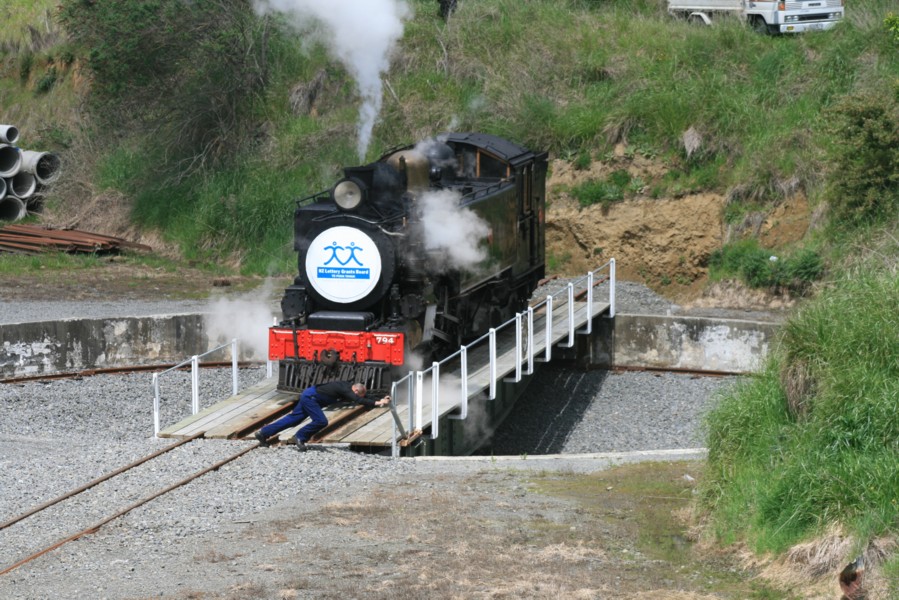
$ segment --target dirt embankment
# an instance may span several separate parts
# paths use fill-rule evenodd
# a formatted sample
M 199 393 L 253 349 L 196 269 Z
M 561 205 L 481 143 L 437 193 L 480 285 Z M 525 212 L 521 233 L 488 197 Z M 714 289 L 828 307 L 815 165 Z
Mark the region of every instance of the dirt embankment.
M 745 304 L 752 307 L 770 307 L 784 301 L 747 293 L 732 286 L 708 288 L 708 265 L 711 254 L 725 243 L 745 235 L 757 236 L 764 247 L 778 248 L 795 243 L 805 237 L 811 221 L 811 211 L 804 195 L 799 194 L 782 201 L 770 211 L 749 214 L 741 224 L 727 225 L 723 219 L 726 197 L 717 193 L 696 193 L 674 198 L 653 198 L 649 196 L 650 182 L 658 181 L 667 170 L 657 162 L 640 156 L 626 157 L 620 147 L 609 161 L 592 163 L 588 168 L 578 169 L 570 162 L 558 160 L 552 162 L 548 184 L 547 237 L 548 271 L 574 275 L 584 273 L 615 257 L 618 278 L 644 283 L 666 296 L 680 302 L 714 304 L 717 297 L 724 304 Z M 614 170 L 627 170 L 633 181 L 647 182 L 632 198 L 604 206 L 599 204 L 582 207 L 569 191 L 574 187 L 589 181 L 606 179 Z M 739 299 L 742 295 L 753 296 L 744 302 Z

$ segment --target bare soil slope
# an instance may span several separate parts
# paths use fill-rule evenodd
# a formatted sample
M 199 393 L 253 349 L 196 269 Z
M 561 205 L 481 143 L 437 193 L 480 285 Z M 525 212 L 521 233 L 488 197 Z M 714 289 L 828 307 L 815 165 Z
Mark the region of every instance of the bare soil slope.
M 626 156 L 620 147 L 609 160 L 593 163 L 587 168 L 577 170 L 571 162 L 557 160 L 552 162 L 548 187 L 547 234 L 548 270 L 566 275 L 581 275 L 615 257 L 618 278 L 644 283 L 666 297 L 687 305 L 761 310 L 786 308 L 792 304 L 791 300 L 744 288 L 734 284 L 708 286 L 708 265 L 711 254 L 725 243 L 745 235 L 757 236 L 764 247 L 781 248 L 801 240 L 809 230 L 813 215 L 807 199 L 801 193 L 786 199 L 768 212 L 750 213 L 741 224 L 727 225 L 723 219 L 726 197 L 714 192 L 688 194 L 680 197 L 654 198 L 647 195 L 648 183 L 633 198 L 603 206 L 598 204 L 582 207 L 569 191 L 574 187 L 589 181 L 605 179 L 614 170 L 625 169 L 635 181 L 651 182 L 659 180 L 665 173 L 665 167 L 650 159 L 639 156 Z

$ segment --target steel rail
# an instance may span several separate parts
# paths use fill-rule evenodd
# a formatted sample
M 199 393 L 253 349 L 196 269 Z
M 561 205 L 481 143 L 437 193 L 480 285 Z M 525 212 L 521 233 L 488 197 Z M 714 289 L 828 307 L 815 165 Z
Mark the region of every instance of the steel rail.
M 604 369 L 615 372 L 654 372 L 713 377 L 751 376 L 754 374 L 750 372 L 722 371 L 670 367 L 634 366 L 612 366 Z
M 170 451 L 184 444 L 203 436 L 204 432 L 201 432 L 181 440 L 120 468 L 110 472 L 56 498 L 31 509 L 0 524 L 0 531 L 22 520 L 73 496 L 85 491 L 113 477 L 123 473 L 150 460 Z
M 186 484 L 195 479 L 228 463 L 233 461 L 254 449 L 258 448 L 261 444 L 256 444 L 240 451 L 233 455 L 215 463 L 176 482 L 144 498 L 105 518 L 93 525 L 55 543 L 5 568 L 0 572 L 0 576 L 4 575 L 33 560 L 69 542 L 74 541 L 86 535 L 97 532 L 102 526 L 163 495 Z
M 170 369 L 179 363 L 164 363 L 151 365 L 138 365 L 89 369 L 76 372 L 68 372 L 0 379 L 0 384 L 12 384 L 39 381 L 86 377 L 107 374 L 123 374 Z M 232 361 L 200 362 L 200 368 L 219 368 L 232 366 Z M 238 361 L 238 368 L 244 368 L 264 364 L 258 361 Z M 178 370 L 190 370 L 189 365 Z

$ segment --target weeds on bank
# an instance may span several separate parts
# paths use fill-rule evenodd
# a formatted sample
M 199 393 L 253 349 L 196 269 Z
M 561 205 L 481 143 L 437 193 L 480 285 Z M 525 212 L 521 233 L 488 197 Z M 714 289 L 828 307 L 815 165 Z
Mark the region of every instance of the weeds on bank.
M 0 253 L 0 274 L 8 276 L 19 276 L 38 271 L 58 271 L 90 269 L 101 263 L 103 259 L 93 254 L 68 254 L 60 252 L 49 252 L 32 255 Z
M 833 523 L 841 523 L 863 540 L 895 531 L 899 516 L 899 474 L 894 467 L 899 461 L 899 403 L 899 319 L 899 280 L 892 274 L 862 273 L 841 278 L 802 308 L 784 327 L 782 339 L 761 374 L 725 396 L 707 419 L 709 458 L 704 490 L 705 505 L 713 512 L 717 533 L 724 542 L 746 537 L 760 550 L 782 550 Z
M 131 268 L 144 269 L 167 273 L 177 273 L 185 268 L 183 261 L 175 261 L 158 255 L 127 251 L 118 254 L 104 255 L 81 253 L 71 254 L 60 252 L 48 252 L 31 255 L 0 253 L 0 275 L 11 277 L 27 276 L 42 272 L 47 273 L 88 270 L 109 264 L 116 264 Z M 218 263 L 192 263 L 192 267 L 214 274 L 228 274 L 227 269 Z
M 754 237 L 728 244 L 712 253 L 709 261 L 710 277 L 713 281 L 729 278 L 738 278 L 751 287 L 785 289 L 798 294 L 804 293 L 813 282 L 821 278 L 824 273 L 824 264 L 820 255 L 813 249 L 803 248 L 783 256 L 776 255 L 773 251 L 762 248 Z

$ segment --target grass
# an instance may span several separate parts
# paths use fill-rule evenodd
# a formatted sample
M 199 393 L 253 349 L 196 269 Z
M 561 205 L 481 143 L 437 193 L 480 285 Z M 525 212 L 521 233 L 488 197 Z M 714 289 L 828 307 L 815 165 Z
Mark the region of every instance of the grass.
M 715 515 L 716 530 L 724 542 L 746 537 L 759 550 L 781 551 L 837 521 L 863 540 L 893 531 L 899 519 L 899 475 L 894 468 L 899 458 L 899 412 L 899 337 L 884 333 L 899 331 L 899 279 L 893 274 L 858 272 L 845 276 L 804 307 L 785 327 L 782 342 L 760 375 L 723 399 L 708 419 L 709 464 L 705 488 L 706 505 Z M 793 391 L 794 365 L 801 365 L 810 384 Z
M 55 271 L 84 270 L 96 267 L 103 259 L 93 254 L 71 254 L 52 252 L 30 255 L 0 253 L 0 274 L 7 276 L 16 276 L 36 271 Z

